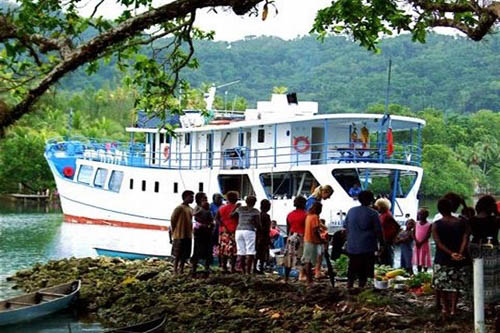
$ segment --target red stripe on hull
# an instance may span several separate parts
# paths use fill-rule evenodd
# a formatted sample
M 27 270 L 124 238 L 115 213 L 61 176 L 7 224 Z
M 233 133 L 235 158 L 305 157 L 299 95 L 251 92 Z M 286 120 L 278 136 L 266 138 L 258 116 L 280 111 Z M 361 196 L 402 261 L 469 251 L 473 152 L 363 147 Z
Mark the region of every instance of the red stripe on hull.
M 64 221 L 67 222 L 72 223 L 87 224 L 102 225 L 119 227 L 132 228 L 142 229 L 155 230 L 168 231 L 168 227 L 164 226 L 149 224 L 145 224 L 133 222 L 116 221 L 112 220 L 98 219 L 91 218 L 64 214 Z

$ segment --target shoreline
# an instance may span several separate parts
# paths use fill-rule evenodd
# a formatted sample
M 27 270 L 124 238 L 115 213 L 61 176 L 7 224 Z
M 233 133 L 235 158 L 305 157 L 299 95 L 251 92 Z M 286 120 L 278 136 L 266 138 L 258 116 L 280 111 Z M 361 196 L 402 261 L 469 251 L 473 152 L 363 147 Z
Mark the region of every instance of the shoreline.
M 168 322 L 165 331 L 255 331 L 308 331 L 323 330 L 339 332 L 350 332 L 354 330 L 371 331 L 397 331 L 412 332 L 433 331 L 454 332 L 458 330 L 473 331 L 474 326 L 472 310 L 465 305 L 455 318 L 443 322 L 434 309 L 434 295 L 418 296 L 408 292 L 389 290 L 378 291 L 368 288 L 353 294 L 347 292 L 345 285 L 340 282 L 336 288 L 331 288 L 327 278 L 315 283 L 312 288 L 307 288 L 303 283 L 295 282 L 284 284 L 281 277 L 272 274 L 247 276 L 236 274 L 224 275 L 216 271 L 205 279 L 193 279 L 188 274 L 173 276 L 172 263 L 163 260 L 153 259 L 141 261 L 128 261 L 116 258 L 93 258 L 74 258 L 50 261 L 46 264 L 37 264 L 29 269 L 20 271 L 8 279 L 18 288 L 28 292 L 77 278 L 82 280 L 81 296 L 74 307 L 79 316 L 101 323 L 105 327 L 119 327 L 146 321 L 166 312 Z M 493 332 L 494 318 L 487 318 L 487 324 Z

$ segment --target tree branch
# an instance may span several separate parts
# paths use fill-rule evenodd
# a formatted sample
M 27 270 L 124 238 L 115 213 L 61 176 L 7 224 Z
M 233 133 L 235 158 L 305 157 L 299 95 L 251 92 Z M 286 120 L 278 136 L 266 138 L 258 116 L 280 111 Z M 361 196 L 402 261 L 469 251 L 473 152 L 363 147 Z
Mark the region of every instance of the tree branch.
M 115 27 L 103 33 L 65 54 L 61 62 L 54 67 L 36 86 L 30 89 L 22 101 L 5 112 L 0 112 L 0 130 L 11 125 L 29 111 L 38 98 L 43 94 L 66 74 L 89 62 L 100 58 L 108 48 L 120 43 L 144 30 L 149 28 L 153 25 L 184 17 L 190 13 L 202 8 L 223 6 L 232 8 L 237 15 L 243 15 L 264 0 L 177 0 L 133 17 L 121 23 Z M 32 36 L 32 41 L 49 46 L 48 42 L 55 42 L 52 40 L 44 40 L 41 35 L 37 40 Z M 6 30 L 3 26 L 0 30 L 0 38 Z M 6 23 L 6 18 L 0 15 L 0 20 Z M 61 46 L 59 41 L 51 46 Z

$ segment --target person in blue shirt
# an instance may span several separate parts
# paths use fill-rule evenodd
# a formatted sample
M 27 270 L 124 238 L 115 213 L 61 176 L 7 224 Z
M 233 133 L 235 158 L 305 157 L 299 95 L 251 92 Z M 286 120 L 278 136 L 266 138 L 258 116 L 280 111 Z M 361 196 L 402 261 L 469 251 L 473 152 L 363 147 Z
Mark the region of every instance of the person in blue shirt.
M 210 204 L 209 209 L 212 215 L 215 220 L 215 225 L 212 236 L 212 244 L 214 251 L 214 257 L 217 251 L 215 250 L 218 249 L 219 237 L 219 227 L 220 229 L 219 223 L 215 217 L 219 208 L 222 206 L 223 202 L 223 198 L 222 194 L 218 193 L 214 193 L 212 197 L 213 202 Z M 222 260 L 220 256 L 220 254 L 218 257 L 219 261 L 219 265 L 223 264 L 222 263 Z
M 348 194 L 352 197 L 357 198 L 362 190 L 360 186 L 359 187 L 359 183 L 355 183 L 349 190 Z
M 378 250 L 379 244 L 384 245 L 384 240 L 381 226 L 377 211 L 369 207 L 374 201 L 373 193 L 369 191 L 361 191 L 358 198 L 362 206 L 353 207 L 349 210 L 344 221 L 344 228 L 346 229 L 347 237 L 346 251 L 349 257 L 348 274 L 348 280 L 347 289 L 353 288 L 355 279 L 359 279 L 359 287 L 363 288 L 366 284 L 368 278 L 373 278 L 374 274 L 375 254 Z
M 329 185 L 320 185 L 322 186 L 318 186 L 307 200 L 306 203 L 306 211 L 308 211 L 312 207 L 315 202 L 319 202 L 320 204 L 322 200 L 324 200 L 329 199 L 332 195 L 334 191 L 332 187 Z

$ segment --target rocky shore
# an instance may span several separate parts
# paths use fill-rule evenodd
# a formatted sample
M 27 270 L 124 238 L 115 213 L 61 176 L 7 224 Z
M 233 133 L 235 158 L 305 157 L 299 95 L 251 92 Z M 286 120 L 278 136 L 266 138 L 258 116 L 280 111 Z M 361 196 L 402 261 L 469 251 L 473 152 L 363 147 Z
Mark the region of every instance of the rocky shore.
M 133 324 L 157 317 L 162 313 L 166 313 L 168 317 L 166 332 L 232 332 L 237 331 L 260 332 L 264 331 L 281 332 L 306 331 L 315 332 L 443 332 L 474 332 L 472 312 L 463 310 L 453 319 L 443 320 L 435 309 L 433 295 L 417 296 L 409 292 L 392 290 L 376 291 L 369 289 L 350 295 L 342 284 L 333 290 L 326 279 L 310 288 L 299 282 L 284 284 L 279 276 L 271 274 L 248 277 L 237 274 L 226 275 L 216 272 L 204 279 L 193 279 L 187 275 L 173 276 L 171 262 L 151 259 L 146 261 L 129 261 L 100 257 L 96 258 L 66 259 L 36 265 L 28 270 L 20 271 L 8 279 L 15 283 L 15 287 L 29 292 L 75 279 L 82 279 L 81 294 L 76 306 L 79 315 L 87 320 L 98 321 L 109 328 Z M 494 332 L 492 318 L 488 322 L 489 330 Z

